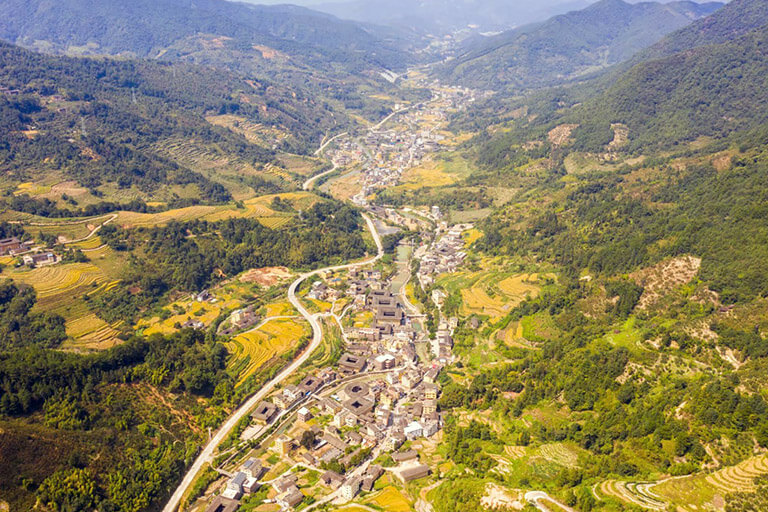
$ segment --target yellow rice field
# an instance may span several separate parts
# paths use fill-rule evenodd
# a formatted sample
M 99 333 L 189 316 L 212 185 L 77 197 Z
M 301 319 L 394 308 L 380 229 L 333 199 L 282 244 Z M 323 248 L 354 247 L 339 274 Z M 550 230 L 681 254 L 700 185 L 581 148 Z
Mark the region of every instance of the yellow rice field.
M 368 501 L 368 503 L 371 503 L 380 507 L 388 512 L 410 512 L 412 509 L 410 504 L 406 498 L 393 486 L 388 486 Z
M 229 369 L 237 369 L 238 385 L 242 384 L 246 379 L 252 375 L 264 364 L 274 357 L 280 355 L 299 343 L 300 339 L 309 332 L 303 323 L 288 319 L 270 321 L 256 329 L 235 337 L 227 346 L 232 356 Z

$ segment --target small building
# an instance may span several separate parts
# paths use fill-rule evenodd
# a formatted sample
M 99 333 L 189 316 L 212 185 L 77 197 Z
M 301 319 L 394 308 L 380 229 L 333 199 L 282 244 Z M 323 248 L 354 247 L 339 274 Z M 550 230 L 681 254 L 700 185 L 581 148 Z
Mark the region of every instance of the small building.
M 341 369 L 348 372 L 353 373 L 359 373 L 365 368 L 366 362 L 365 358 L 348 353 L 344 353 L 341 357 L 338 364 Z
M 218 496 L 206 507 L 205 512 L 234 512 L 238 510 L 240 505 L 238 501 L 220 496 Z
M 344 483 L 341 487 L 340 490 L 341 497 L 346 501 L 351 501 L 357 495 L 360 490 L 361 484 L 362 483 L 360 478 L 352 478 Z
M 393 461 L 399 464 L 405 462 L 418 459 L 418 453 L 414 450 L 406 450 L 408 451 L 393 453 L 391 457 L 392 457 Z
M 298 387 L 301 393 L 306 395 L 317 392 L 323 385 L 323 381 L 315 376 L 309 375 L 302 380 Z
M 405 469 L 397 473 L 403 483 L 408 483 L 415 480 L 426 477 L 430 474 L 430 468 L 426 465 L 421 464 L 416 466 Z
M 238 472 L 234 477 L 230 479 L 228 483 L 226 488 L 222 494 L 223 497 L 235 500 L 239 500 L 243 495 L 243 486 L 246 482 L 247 478 L 246 473 Z
M 313 416 L 309 409 L 305 408 L 307 407 L 303 407 L 301 408 L 300 408 L 297 414 L 298 419 L 303 422 L 306 422 L 312 419 Z
M 52 265 L 58 262 L 58 259 L 54 253 L 50 252 L 41 253 L 32 255 L 27 255 L 23 256 L 23 263 L 28 266 L 37 267 Z
M 320 480 L 326 485 L 334 489 L 336 489 L 344 483 L 344 477 L 336 472 L 329 470 L 324 473 L 320 476 Z
M 407 439 L 411 440 L 419 438 L 423 436 L 423 429 L 422 425 L 418 422 L 414 421 L 407 425 L 404 430 L 404 433 Z
M 273 418 L 277 412 L 277 407 L 270 402 L 263 401 L 258 404 L 256 408 L 252 414 L 252 418 L 257 421 L 265 424 L 270 422 Z
M 10 237 L 12 238 L 0 239 L 0 256 L 8 255 L 22 250 L 22 242 L 16 237 Z
M 280 435 L 276 440 L 274 444 L 275 450 L 279 455 L 284 456 L 288 455 L 291 451 L 293 442 L 291 438 L 285 435 Z
M 435 399 L 430 399 L 424 401 L 422 409 L 422 414 L 426 416 L 427 415 L 431 415 L 437 411 L 437 403 Z
M 373 363 L 376 370 L 380 371 L 387 370 L 391 369 L 395 367 L 396 359 L 393 355 L 389 354 L 384 354 L 375 358 Z
M 289 475 L 272 482 L 272 486 L 276 492 L 280 493 L 284 493 L 297 486 L 298 479 L 296 475 Z
M 296 487 L 294 487 L 277 496 L 275 501 L 284 509 L 294 508 L 295 507 L 302 503 L 305 497 L 303 493 Z

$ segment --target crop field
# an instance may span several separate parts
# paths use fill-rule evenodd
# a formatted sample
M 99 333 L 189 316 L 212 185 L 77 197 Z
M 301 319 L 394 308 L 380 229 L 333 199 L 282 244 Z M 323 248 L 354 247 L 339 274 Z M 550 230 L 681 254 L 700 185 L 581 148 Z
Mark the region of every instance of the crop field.
M 105 283 L 106 278 L 101 270 L 95 265 L 88 263 L 73 263 L 56 265 L 27 270 L 17 270 L 8 274 L 13 280 L 34 287 L 37 293 L 38 299 L 37 307 L 47 311 L 59 311 L 69 303 L 74 298 L 92 291 Z
M 375 505 L 388 512 L 410 512 L 412 509 L 410 504 L 406 498 L 401 493 L 398 489 L 393 486 L 388 486 L 369 500 L 368 502 Z
M 299 340 L 309 332 L 307 327 L 303 323 L 287 320 L 271 320 L 257 329 L 240 335 L 234 338 L 227 346 L 232 356 L 229 369 L 238 379 L 238 385 L 242 384 L 246 379 L 254 373 L 265 363 L 274 357 L 278 356 L 298 344 Z
M 493 271 L 482 271 L 470 273 L 461 272 L 444 277 L 438 280 L 438 284 L 446 288 L 449 292 L 460 291 L 462 298 L 462 314 L 468 316 L 474 314 L 485 315 L 494 320 L 500 319 L 527 297 L 536 295 L 540 292 L 539 276 L 535 274 L 527 274 L 515 275 L 508 273 Z
M 573 449 L 562 443 L 543 444 L 537 451 L 537 455 L 565 467 L 569 467 L 573 468 L 578 467 L 578 455 Z
M 118 286 L 119 281 L 111 281 L 99 267 L 89 263 L 72 263 L 27 270 L 12 271 L 7 275 L 15 281 L 31 286 L 36 289 L 38 300 L 35 308 L 59 314 L 65 319 L 67 335 L 74 339 L 65 343 L 63 348 L 74 349 L 94 349 L 99 350 L 111 347 L 117 343 L 117 325 L 110 325 L 97 317 L 91 310 L 84 298 L 86 295 L 91 297 Z
M 62 348 L 71 348 L 95 350 L 102 350 L 110 348 L 118 343 L 117 337 L 118 333 L 116 329 L 119 325 L 110 325 L 92 313 L 67 322 L 66 327 L 67 335 L 73 338 L 75 342 L 66 342 Z
M 280 302 L 278 303 L 268 304 L 264 306 L 265 310 L 264 316 L 267 317 L 290 316 L 294 316 L 298 314 L 294 307 L 288 302 Z
M 240 307 L 240 302 L 236 300 L 219 301 L 215 304 L 192 301 L 177 302 L 166 308 L 178 313 L 164 320 L 156 317 L 149 320 L 142 320 L 135 326 L 139 329 L 143 328 L 145 336 L 157 333 L 164 334 L 172 334 L 178 330 L 177 323 L 182 325 L 189 320 L 197 320 L 208 326 L 226 309 L 234 310 Z
M 427 160 L 420 165 L 406 171 L 403 176 L 404 183 L 401 187 L 407 189 L 411 189 L 425 187 L 439 187 L 452 185 L 470 174 L 471 170 L 466 160 L 457 157 L 451 160 Z

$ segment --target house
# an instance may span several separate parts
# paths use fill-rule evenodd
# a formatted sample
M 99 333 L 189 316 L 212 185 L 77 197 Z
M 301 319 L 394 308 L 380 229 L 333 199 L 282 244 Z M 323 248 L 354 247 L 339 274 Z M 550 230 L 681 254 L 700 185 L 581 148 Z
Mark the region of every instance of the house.
M 298 478 L 296 475 L 289 475 L 272 482 L 272 486 L 276 492 L 280 493 L 284 493 L 297 486 Z
M 280 435 L 276 440 L 274 444 L 275 450 L 279 455 L 284 456 L 290 453 L 292 446 L 293 442 L 291 438 L 285 435 Z
M 347 481 L 341 486 L 340 491 L 342 499 L 346 501 L 351 501 L 358 493 L 360 489 L 361 485 L 361 479 L 357 478 L 354 478 Z
M 409 424 L 405 427 L 404 432 L 406 438 L 412 440 L 423 436 L 423 428 L 419 422 L 414 421 Z
M 243 472 L 238 472 L 234 477 L 230 479 L 228 483 L 226 488 L 222 494 L 223 497 L 235 500 L 239 500 L 243 495 L 244 490 L 242 486 L 246 483 L 247 477 Z
M 353 445 L 358 445 L 362 444 L 363 440 L 363 437 L 358 433 L 354 431 L 350 431 L 345 434 L 346 439 L 349 443 Z
M 277 412 L 277 407 L 273 404 L 267 401 L 263 401 L 258 404 L 256 408 L 252 414 L 252 418 L 258 422 L 266 424 L 270 422 L 273 419 Z
M 408 450 L 408 451 L 393 453 L 391 457 L 392 457 L 393 461 L 399 464 L 403 462 L 414 460 L 418 459 L 418 453 L 414 450 Z
M 430 468 L 426 465 L 421 464 L 416 466 L 405 469 L 397 473 L 399 477 L 403 483 L 407 483 L 428 476 L 430 473 Z
M 234 512 L 238 510 L 240 505 L 238 501 L 220 496 L 218 496 L 206 507 L 205 512 Z
M 8 255 L 21 250 L 22 248 L 22 244 L 20 240 L 16 237 L 10 237 L 12 238 L 0 239 L 0 256 Z
M 433 398 L 429 400 L 424 400 L 422 410 L 422 415 L 431 415 L 437 411 L 437 402 Z
M 297 414 L 299 420 L 303 422 L 306 422 L 312 419 L 313 416 L 311 412 L 305 407 L 301 407 L 303 408 L 300 408 Z
M 45 252 L 43 253 L 23 256 L 23 263 L 28 266 L 39 267 L 43 266 L 52 265 L 58 262 L 58 259 L 54 253 L 50 252 Z
M 366 364 L 366 360 L 364 358 L 347 353 L 346 353 L 341 356 L 338 364 L 341 370 L 351 373 L 357 373 L 361 372 L 364 368 Z
M 320 480 L 326 485 L 336 489 L 344 483 L 344 477 L 336 472 L 329 470 L 324 473 L 320 476 Z

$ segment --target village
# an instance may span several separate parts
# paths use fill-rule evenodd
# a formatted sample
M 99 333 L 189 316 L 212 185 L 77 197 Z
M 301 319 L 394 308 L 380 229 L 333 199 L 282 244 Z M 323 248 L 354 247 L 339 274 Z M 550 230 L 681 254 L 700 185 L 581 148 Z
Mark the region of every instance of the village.
M 433 97 L 431 101 L 410 106 L 394 105 L 399 121 L 389 128 L 382 128 L 383 124 L 372 127 L 365 135 L 357 138 L 345 137 L 336 142 L 326 153 L 336 168 L 360 168 L 359 182 L 362 190 L 352 198 L 354 204 L 364 207 L 369 206 L 369 197 L 377 191 L 398 185 L 405 171 L 420 164 L 426 155 L 439 151 L 446 137 L 439 130 L 447 121 L 449 113 L 460 111 L 476 100 L 478 96 L 474 91 L 462 88 L 432 87 Z
M 399 290 L 376 268 L 361 268 L 342 273 L 331 273 L 313 281 L 303 297 L 308 301 L 348 304 L 339 318 L 345 342 L 344 351 L 334 366 L 320 369 L 306 376 L 299 382 L 285 386 L 257 405 L 240 439 L 254 447 L 230 475 L 225 488 L 209 503 L 206 512 L 235 511 L 242 499 L 259 492 L 265 503 L 276 505 L 281 510 L 308 509 L 324 504 L 340 505 L 351 501 L 360 493 L 370 492 L 381 477 L 387 474 L 403 484 L 428 476 L 432 470 L 408 444 L 422 440 L 436 439 L 444 425 L 437 404 L 440 393 L 439 378 L 441 370 L 453 361 L 453 332 L 459 320 L 441 317 L 436 335 L 432 337 L 424 330 L 423 315 L 405 306 Z M 436 225 L 434 243 L 425 243 L 416 251 L 424 266 L 418 278 L 457 268 L 464 258 L 461 232 L 469 226 L 448 227 L 444 221 Z M 275 475 L 275 468 L 285 468 Z
M 254 407 L 238 441 L 249 448 L 222 462 L 216 469 L 226 477 L 207 503 L 206 512 L 231 512 L 243 505 L 268 507 L 263 510 L 310 510 L 321 506 L 338 507 L 374 490 L 381 479 L 401 485 L 430 476 L 434 469 L 416 448 L 439 444 L 444 424 L 438 405 L 441 371 L 454 362 L 453 336 L 459 320 L 442 315 L 444 295 L 437 289 L 426 299 L 433 301 L 438 313 L 430 333 L 423 312 L 409 299 L 405 284 L 430 290 L 437 275 L 455 272 L 466 258 L 464 234 L 472 225 L 450 225 L 439 208 L 381 207 L 369 203 L 370 197 L 380 190 L 400 184 L 404 172 L 420 163 L 427 154 L 439 151 L 443 137 L 439 130 L 449 111 L 457 111 L 476 99 L 473 92 L 458 88 L 434 88 L 432 101 L 407 107 L 396 105 L 392 128 L 383 128 L 387 119 L 358 138 L 342 136 L 325 152 L 336 168 L 358 169 L 362 191 L 351 200 L 372 215 L 380 235 L 404 232 L 415 234 L 396 247 L 397 261 L 387 265 L 361 266 L 337 272 L 323 272 L 308 282 L 298 295 L 320 315 L 338 325 L 343 343 L 341 352 L 332 365 L 315 369 L 276 390 Z M 259 322 L 250 309 L 235 311 L 225 335 Z

